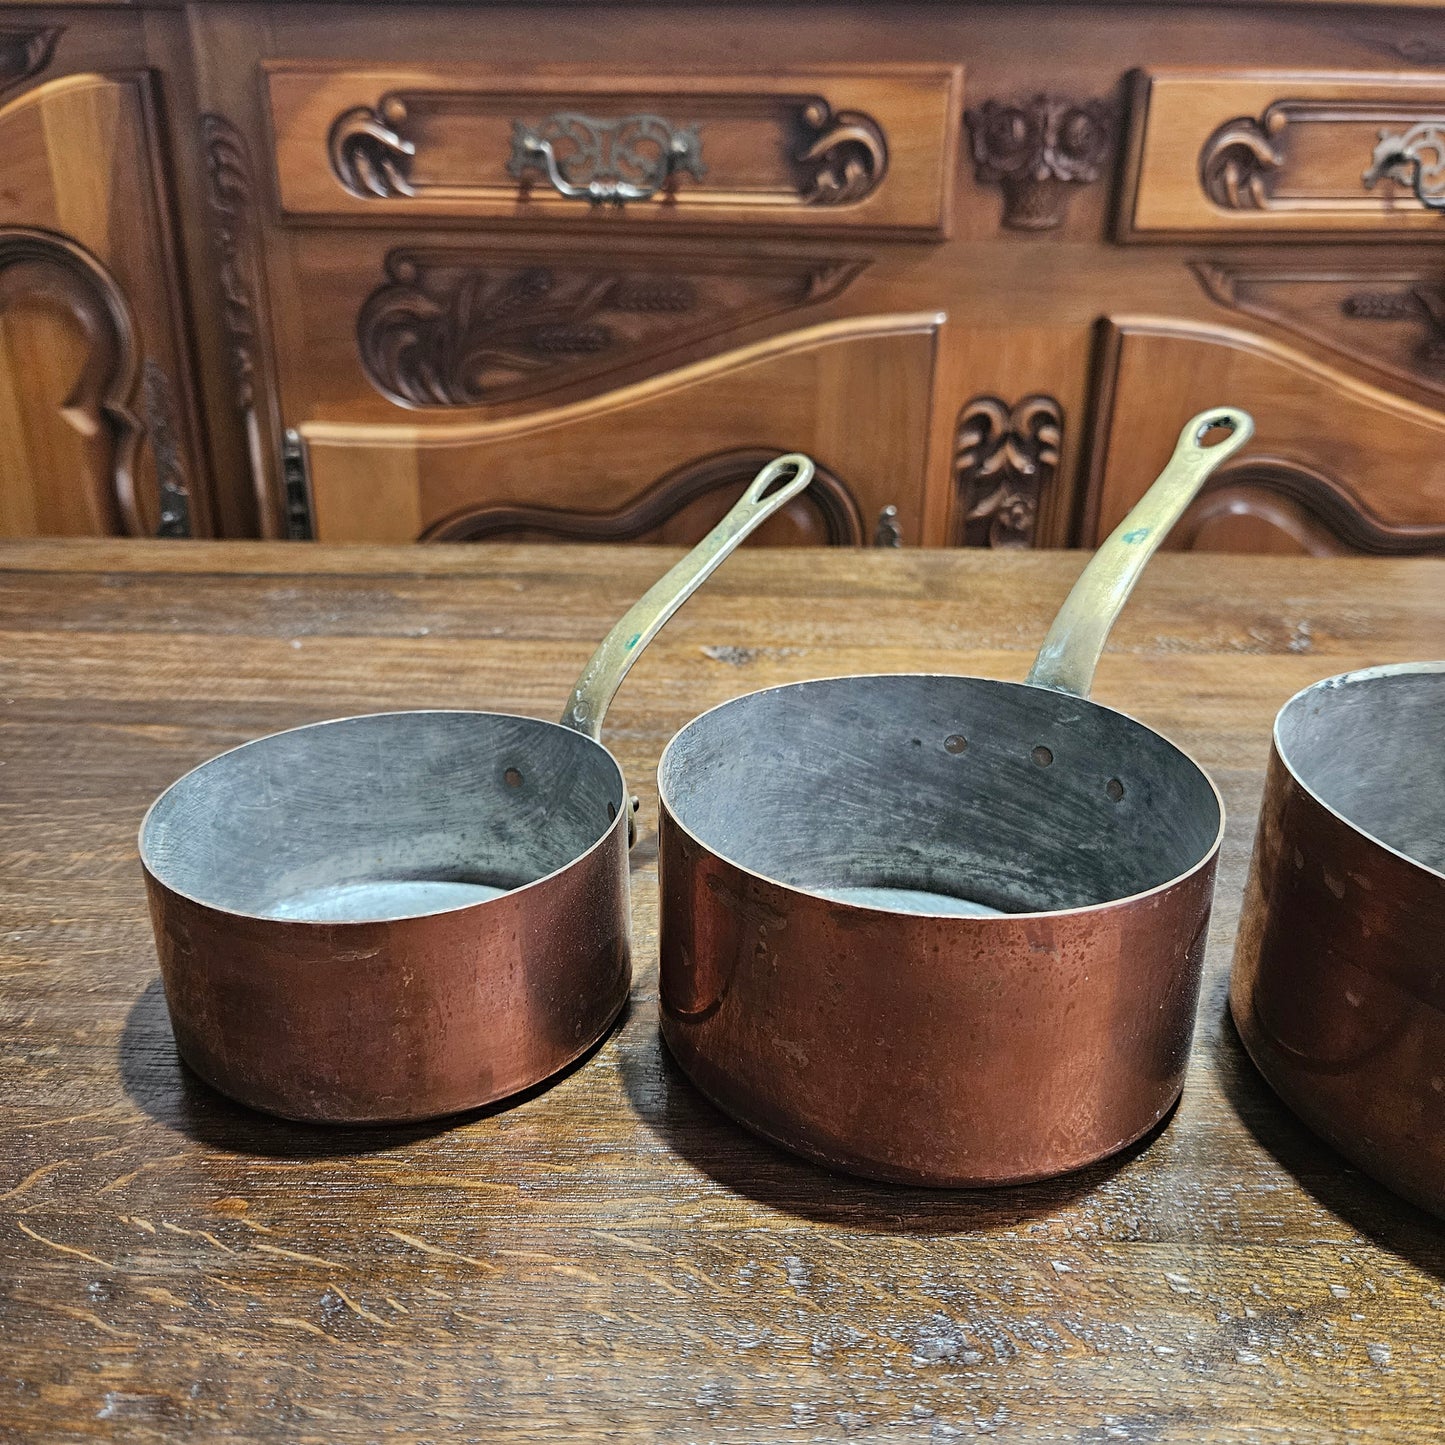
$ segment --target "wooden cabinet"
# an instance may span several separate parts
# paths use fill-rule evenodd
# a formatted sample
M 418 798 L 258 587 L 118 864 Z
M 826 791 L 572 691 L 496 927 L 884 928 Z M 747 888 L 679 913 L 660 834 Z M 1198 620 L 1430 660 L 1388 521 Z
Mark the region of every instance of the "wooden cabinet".
M 1198 548 L 1413 553 L 1445 549 L 1445 10 L 1369 3 L 992 3 L 852 0 L 725 7 L 668 2 L 579 10 L 558 4 L 157 0 L 41 9 L 0 1 L 0 125 L 9 158 L 0 209 L 13 249 L 0 252 L 0 530 L 172 530 L 181 492 L 192 531 L 351 540 L 691 539 L 701 534 L 764 457 L 799 447 L 817 456 L 821 481 L 756 539 L 774 545 L 1091 546 L 1151 478 L 1186 415 L 1224 401 L 1254 412 L 1258 436 L 1192 511 L 1174 543 Z

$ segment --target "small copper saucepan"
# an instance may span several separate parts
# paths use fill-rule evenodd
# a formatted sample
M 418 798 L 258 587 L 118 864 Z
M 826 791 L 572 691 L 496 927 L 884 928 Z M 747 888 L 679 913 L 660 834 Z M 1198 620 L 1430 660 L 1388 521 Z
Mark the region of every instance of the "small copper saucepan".
M 1166 471 L 1098 552 L 1063 606 L 1025 684 L 932 674 L 843 677 L 783 686 L 731 700 L 694 720 L 671 741 L 660 762 L 661 1031 L 674 1057 L 705 1094 L 753 1130 L 831 1167 L 881 1179 L 932 1185 L 996 1185 L 1062 1174 L 1120 1149 L 1156 1124 L 1179 1095 L 1190 1044 L 1224 807 L 1208 776 L 1178 748 L 1139 722 L 1085 698 L 1110 627 L 1148 559 L 1210 472 L 1249 439 L 1252 419 L 1236 409 L 1214 409 L 1189 421 Z
M 1296 694 L 1278 714 L 1231 979 L 1231 1009 L 1244 1043 L 1265 1078 L 1302 1119 L 1361 1168 L 1419 1205 L 1445 1217 L 1445 661 L 1371 668 L 1326 679 Z
M 718 526 L 629 610 L 589 660 L 559 725 L 527 717 L 472 711 L 416 711 L 348 717 L 264 737 L 222 754 L 182 777 L 155 801 L 140 827 L 140 845 L 167 1002 L 180 1055 L 207 1082 L 248 1105 L 298 1120 L 334 1122 L 419 1120 L 471 1108 L 531 1087 L 578 1057 L 603 1035 L 625 1002 L 630 980 L 628 854 L 632 808 L 619 764 L 598 739 L 605 711 L 627 671 L 659 628 L 742 540 L 811 482 L 813 463 L 795 453 L 768 464 Z

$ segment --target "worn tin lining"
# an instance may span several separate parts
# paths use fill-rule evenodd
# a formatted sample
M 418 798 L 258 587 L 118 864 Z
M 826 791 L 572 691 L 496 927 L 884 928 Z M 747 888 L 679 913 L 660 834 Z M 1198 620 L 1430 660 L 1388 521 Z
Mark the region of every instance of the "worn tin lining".
M 145 866 L 165 887 L 212 907 L 252 917 L 292 918 L 292 899 L 326 889 L 372 882 L 382 885 L 376 905 L 337 917 L 347 922 L 450 911 L 485 895 L 455 892 L 450 906 L 385 911 L 386 891 L 408 882 L 475 884 L 508 892 L 543 880 L 587 854 L 627 812 L 621 767 L 603 746 L 559 724 L 502 714 L 441 710 L 363 715 L 319 723 L 258 739 L 209 760 L 172 785 L 152 806 L 141 826 L 140 851 Z
M 959 898 L 1010 914 L 1045 913 L 1112 903 L 1157 889 L 1192 871 L 1214 853 L 1223 826 L 1223 805 L 1204 771 L 1171 743 L 1135 720 L 1093 702 L 1041 688 L 976 678 L 903 674 L 832 679 L 788 685 L 732 700 L 694 720 L 669 744 L 659 768 L 660 793 L 673 818 L 703 846 L 738 866 L 787 887 L 850 901 L 848 890 L 911 890 L 940 896 L 936 907 L 911 906 L 893 911 L 952 913 Z M 886 894 L 876 893 L 868 905 L 889 910 Z
M 1279 712 L 1274 731 L 1276 748 L 1286 767 L 1311 796 L 1350 826 L 1425 870 L 1445 876 L 1445 662 L 1422 662 L 1365 669 L 1328 678 L 1296 694 Z

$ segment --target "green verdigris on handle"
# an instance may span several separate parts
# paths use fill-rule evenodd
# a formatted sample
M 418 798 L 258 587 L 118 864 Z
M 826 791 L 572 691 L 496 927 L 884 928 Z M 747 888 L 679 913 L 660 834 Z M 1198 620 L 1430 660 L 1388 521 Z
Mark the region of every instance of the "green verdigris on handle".
M 1244 446 L 1255 430 L 1252 416 L 1236 408 L 1216 407 L 1196 415 L 1184 426 L 1173 454 L 1157 479 L 1098 550 L 1075 584 L 1056 617 L 1026 679 L 1029 683 L 1086 698 L 1108 635 L 1148 561 L 1217 467 Z M 1228 432 L 1222 440 L 1206 446 L 1202 437 L 1215 428 Z
M 710 532 L 631 607 L 605 637 L 584 668 L 560 720 L 562 724 L 597 741 L 608 706 L 637 657 L 665 623 L 748 535 L 810 486 L 815 471 L 813 461 L 800 453 L 789 453 L 767 464 L 754 478 L 736 504 Z M 773 491 L 774 484 L 792 472 L 791 478 Z

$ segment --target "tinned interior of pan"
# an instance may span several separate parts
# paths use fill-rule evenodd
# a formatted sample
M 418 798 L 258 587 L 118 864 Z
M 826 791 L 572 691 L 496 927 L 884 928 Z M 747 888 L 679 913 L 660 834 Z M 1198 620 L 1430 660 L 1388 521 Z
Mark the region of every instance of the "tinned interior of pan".
M 216 757 L 180 779 L 157 800 L 141 826 L 141 856 L 147 867 L 168 888 L 215 907 L 254 917 L 329 922 L 376 921 L 429 914 L 482 902 L 544 878 L 579 858 L 601 840 L 625 806 L 622 772 L 606 749 L 577 732 L 540 720 L 483 712 L 429 711 L 356 716 L 264 737 Z
M 1445 663 L 1366 670 L 1329 679 L 1297 694 L 1281 711 L 1275 729 L 1276 746 L 1284 762 L 1309 792 L 1353 826 L 1423 866 L 1445 873 Z
M 706 848 L 743 868 L 792 887 L 872 908 L 931 914 L 1019 914 L 1075 909 L 1142 894 L 1194 870 L 1217 846 L 1223 819 L 1219 796 L 1202 769 L 1169 741 L 1125 715 L 1083 699 L 1031 686 L 968 677 L 891 675 L 833 679 L 785 686 L 733 700 L 692 721 L 671 743 L 659 767 L 662 798 L 673 817 Z

